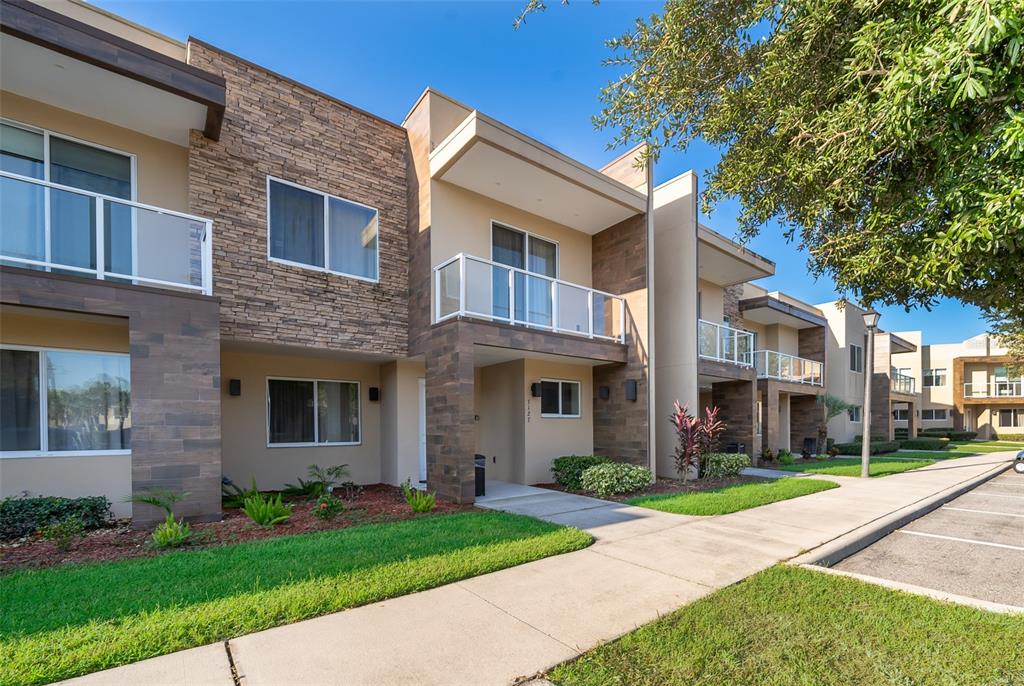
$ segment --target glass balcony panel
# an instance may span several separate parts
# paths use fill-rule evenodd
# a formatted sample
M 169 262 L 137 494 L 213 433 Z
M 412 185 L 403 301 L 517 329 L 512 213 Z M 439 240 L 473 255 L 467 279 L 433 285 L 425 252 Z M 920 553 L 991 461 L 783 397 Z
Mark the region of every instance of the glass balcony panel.
M 719 328 L 720 348 L 720 358 L 729 361 L 737 362 L 736 353 L 736 337 L 734 331 L 725 327 Z
M 526 302 L 526 314 L 525 321 L 530 324 L 548 328 L 553 327 L 552 280 L 531 274 L 523 274 L 525 284 Z
M 615 300 L 600 293 L 592 293 L 593 334 L 600 336 L 611 337 L 616 335 L 614 328 L 614 324 L 617 313 L 617 304 Z
M 441 318 L 457 313 L 460 308 L 460 263 L 456 260 L 439 269 L 439 291 L 438 295 L 439 301 L 439 314 Z
M 590 316 L 589 303 L 590 291 L 584 288 L 564 283 L 556 283 L 558 303 L 558 330 L 589 334 L 589 327 L 588 323 Z
M 200 288 L 203 280 L 202 245 L 205 229 L 204 222 L 107 200 L 104 204 L 105 254 L 106 271 L 110 274 L 136 277 Z
M 719 341 L 718 327 L 712 323 L 704 321 L 700 321 L 698 325 L 698 333 L 699 355 L 715 359 L 719 358 L 719 352 L 718 339 Z
M 90 269 L 96 269 L 96 218 L 94 197 L 50 187 L 50 261 L 55 264 Z M 68 270 L 68 273 L 81 273 Z
M 749 365 L 753 364 L 752 356 L 753 354 L 753 336 L 746 332 L 736 332 L 737 361 L 742 364 Z
M 6 177 L 0 177 L 0 208 L 2 208 L 2 231 L 0 231 L 0 252 L 5 256 L 41 261 L 46 261 L 45 205 L 46 201 L 45 188 L 39 185 Z
M 501 296 L 492 292 L 496 283 L 500 284 L 503 278 L 506 285 L 505 290 L 507 294 L 508 273 L 507 269 L 499 266 L 473 260 L 465 260 L 466 296 L 465 312 L 488 317 L 495 317 L 496 311 L 507 312 L 508 308 L 507 300 L 503 301 Z

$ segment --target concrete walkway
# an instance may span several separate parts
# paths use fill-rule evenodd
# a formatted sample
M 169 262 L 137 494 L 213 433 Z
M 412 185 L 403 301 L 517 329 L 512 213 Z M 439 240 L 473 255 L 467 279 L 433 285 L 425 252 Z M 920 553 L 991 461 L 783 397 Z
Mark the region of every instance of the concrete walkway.
M 459 685 L 507 684 L 533 675 L 756 572 L 935 495 L 1002 471 L 1013 453 L 997 453 L 945 461 L 917 471 L 871 479 L 810 476 L 839 482 L 843 487 L 728 515 L 708 518 L 680 516 L 554 492 L 490 501 L 489 505 L 588 530 L 597 541 L 588 549 L 550 558 L 433 589 L 238 638 L 224 644 L 193 649 L 73 680 L 74 684 L 205 684 L 255 686 L 290 684 Z

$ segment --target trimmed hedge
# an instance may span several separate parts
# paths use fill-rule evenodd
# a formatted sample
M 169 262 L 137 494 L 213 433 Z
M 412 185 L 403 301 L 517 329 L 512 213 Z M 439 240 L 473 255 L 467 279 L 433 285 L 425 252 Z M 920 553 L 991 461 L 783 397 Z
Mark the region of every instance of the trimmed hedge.
M 601 464 L 610 463 L 610 459 L 604 456 L 586 455 L 570 455 L 559 457 L 553 460 L 551 470 L 557 483 L 570 490 L 582 490 L 581 479 L 584 471 L 591 467 Z
M 582 490 L 590 492 L 602 497 L 639 490 L 645 487 L 651 483 L 651 474 L 648 468 L 642 466 L 625 463 L 607 462 L 586 468 L 581 477 Z
M 877 441 L 872 440 L 871 447 L 871 455 L 893 452 L 900 448 L 900 443 L 897 441 L 887 441 L 883 440 Z M 839 454 L 846 455 L 860 455 L 862 450 L 862 441 L 837 444 L 834 447 L 838 450 Z
M 8 541 L 30 535 L 43 527 L 61 522 L 71 517 L 78 517 L 86 529 L 101 528 L 111 521 L 110 503 L 104 496 L 92 496 L 73 499 L 53 496 L 39 497 L 25 497 L 7 497 L 0 501 L 0 540 Z
M 900 447 L 903 449 L 926 450 L 931 450 L 940 451 L 949 449 L 950 438 L 942 437 L 917 437 L 919 438 L 900 441 Z
M 1024 434 L 1020 434 L 1004 433 L 1000 432 L 997 434 L 993 434 L 993 440 L 1012 441 L 1017 441 L 1024 442 Z
M 957 441 L 972 440 L 977 437 L 977 431 L 965 431 L 955 430 L 950 427 L 939 428 L 932 427 L 923 429 L 918 432 L 918 437 L 942 437 Z
M 701 457 L 701 473 L 703 478 L 720 478 L 738 475 L 743 468 L 751 466 L 751 459 L 748 455 L 740 453 L 709 453 Z
M 926 427 L 918 430 L 918 435 L 927 434 L 927 435 L 936 434 L 943 436 L 954 431 L 954 427 Z

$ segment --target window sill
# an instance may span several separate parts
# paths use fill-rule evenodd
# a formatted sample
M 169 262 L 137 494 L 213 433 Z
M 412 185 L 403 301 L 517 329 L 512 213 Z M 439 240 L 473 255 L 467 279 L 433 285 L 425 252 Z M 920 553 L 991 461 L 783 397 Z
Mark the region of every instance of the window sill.
M 339 442 L 317 443 L 267 443 L 266 446 L 268 449 L 289 448 L 320 448 L 347 447 L 362 446 L 362 441 L 357 442 Z
M 380 281 L 379 277 L 373 278 L 342 272 L 323 267 L 297 262 L 271 256 L 268 256 L 268 261 L 274 263 L 315 272 L 328 274 L 362 281 L 367 283 L 378 284 Z
M 73 457 L 97 457 L 120 456 L 131 456 L 131 449 L 126 450 L 103 450 L 81 451 L 16 451 L 0 452 L 0 459 L 58 458 Z

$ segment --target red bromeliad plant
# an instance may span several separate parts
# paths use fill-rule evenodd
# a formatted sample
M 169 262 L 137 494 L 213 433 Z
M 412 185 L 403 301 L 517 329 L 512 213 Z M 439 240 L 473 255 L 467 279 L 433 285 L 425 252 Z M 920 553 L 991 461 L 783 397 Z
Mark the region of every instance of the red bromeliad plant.
M 692 470 L 699 473 L 701 456 L 716 450 L 719 436 L 726 429 L 726 424 L 718 419 L 719 408 L 705 408 L 705 419 L 690 414 L 686 405 L 682 405 L 676 400 L 670 419 L 675 429 L 677 437 L 677 446 L 674 453 L 675 467 L 685 484 Z

